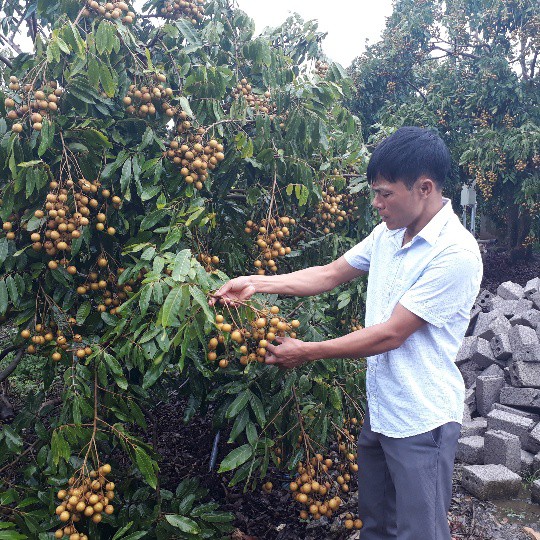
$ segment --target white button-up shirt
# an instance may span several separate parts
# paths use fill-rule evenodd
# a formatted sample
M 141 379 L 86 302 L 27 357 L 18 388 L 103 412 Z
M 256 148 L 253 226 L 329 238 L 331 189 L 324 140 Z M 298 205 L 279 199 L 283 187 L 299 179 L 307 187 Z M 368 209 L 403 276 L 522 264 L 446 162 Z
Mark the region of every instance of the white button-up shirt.
M 401 438 L 423 433 L 451 421 L 462 423 L 465 388 L 460 371 L 454 362 L 469 323 L 470 311 L 478 293 L 482 276 L 482 263 L 477 241 L 463 226 L 453 211 L 449 200 L 444 198 L 444 206 L 410 242 L 402 246 L 405 229 L 389 230 L 384 222 L 379 224 L 368 237 L 345 254 L 346 261 L 353 267 L 369 272 L 367 294 L 365 327 L 387 321 L 398 302 L 428 323 L 415 332 L 397 349 L 367 358 L 366 384 L 371 426 L 374 431 L 390 437 Z

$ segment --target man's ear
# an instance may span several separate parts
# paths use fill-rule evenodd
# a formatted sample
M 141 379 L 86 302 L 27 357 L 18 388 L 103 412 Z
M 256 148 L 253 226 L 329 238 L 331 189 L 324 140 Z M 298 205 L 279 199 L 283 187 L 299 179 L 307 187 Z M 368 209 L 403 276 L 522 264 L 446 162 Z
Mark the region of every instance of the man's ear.
M 422 178 L 420 181 L 419 189 L 421 194 L 425 197 L 429 196 L 432 193 L 436 190 L 436 186 L 434 181 L 432 179 L 428 178 Z

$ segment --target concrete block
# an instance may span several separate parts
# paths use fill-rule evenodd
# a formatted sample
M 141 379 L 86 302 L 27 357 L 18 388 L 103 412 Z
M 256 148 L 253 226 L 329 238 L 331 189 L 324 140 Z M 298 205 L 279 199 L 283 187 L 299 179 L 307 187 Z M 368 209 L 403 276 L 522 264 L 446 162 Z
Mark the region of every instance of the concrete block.
M 464 409 L 467 409 L 469 415 L 476 411 L 476 381 L 473 386 L 465 391 Z
M 524 450 L 521 450 L 521 470 L 519 474 L 524 478 L 529 476 L 533 474 L 533 470 L 534 456 L 533 454 Z
M 470 465 L 463 467 L 462 480 L 462 487 L 481 500 L 488 500 L 514 497 L 519 493 L 521 485 L 521 480 L 520 476 L 502 465 L 489 464 L 487 465 Z
M 518 284 L 514 283 L 510 281 L 506 281 L 500 285 L 497 289 L 497 295 L 506 300 L 516 300 L 521 299 L 524 295 L 524 288 Z
M 533 459 L 532 474 L 536 474 L 536 473 L 540 472 L 540 452 L 536 454 Z
M 504 372 L 502 368 L 495 364 L 493 364 L 484 370 L 483 370 L 479 376 L 486 377 L 504 377 Z
M 511 406 L 528 408 L 540 412 L 540 389 L 532 388 L 516 388 L 509 386 L 501 388 L 499 400 L 501 404 Z
M 489 343 L 486 339 L 479 338 L 472 344 L 471 349 L 471 359 L 481 368 L 486 368 L 497 361 L 494 356 Z
M 471 412 L 469 409 L 470 408 L 466 405 L 465 405 L 463 410 L 462 421 L 461 423 L 470 422 L 472 421 Z
M 477 379 L 476 384 L 476 409 L 482 416 L 486 416 L 492 410 L 494 403 L 498 402 L 500 393 L 504 385 L 504 379 L 502 376 L 496 377 L 480 375 Z
M 528 299 L 533 295 L 536 293 L 540 292 L 540 277 L 537 277 L 532 279 L 527 282 L 524 288 L 524 297 Z
M 540 362 L 540 341 L 534 329 L 528 326 L 518 325 L 514 325 L 509 332 L 510 347 L 512 348 L 513 361 L 536 362 Z
M 512 386 L 523 388 L 523 387 L 540 388 L 540 362 L 527 362 L 515 361 L 509 367 L 510 379 Z
M 490 345 L 495 358 L 501 361 L 506 361 L 511 358 L 512 354 L 512 350 L 510 345 L 510 341 L 508 333 L 501 333 L 494 336 L 490 341 Z
M 521 314 L 521 313 L 534 308 L 533 303 L 531 300 L 523 299 L 519 299 L 515 307 L 515 312 L 513 315 Z
M 467 422 L 463 423 L 461 429 L 460 433 L 460 437 L 464 438 L 474 436 L 483 436 L 487 429 L 487 420 L 484 418 L 474 418 L 471 422 Z
M 540 415 L 527 411 L 526 411 L 509 406 L 500 403 L 496 403 L 493 408 L 500 410 L 523 417 L 532 419 L 535 423 L 540 421 Z M 504 387 L 505 389 L 510 387 Z
M 487 313 L 479 313 L 473 334 L 473 335 L 489 341 L 498 334 L 511 332 L 510 331 L 512 327 L 509 321 L 506 317 L 495 312 L 491 312 Z
M 540 324 L 540 310 L 535 309 L 531 308 L 531 309 L 525 311 L 512 317 L 509 322 L 513 326 L 519 325 L 526 326 L 536 329 Z
M 535 425 L 535 423 L 532 419 L 510 413 L 497 409 L 493 409 L 487 416 L 487 424 L 488 430 L 500 430 L 518 436 L 521 442 L 521 447 L 528 450 L 528 445 L 529 433 Z
M 512 471 L 519 474 L 521 470 L 521 446 L 520 439 L 515 435 L 503 431 L 495 430 L 489 430 L 485 432 L 484 441 L 484 464 L 499 464 L 503 465 Z
M 465 337 L 462 342 L 461 346 L 456 357 L 455 362 L 458 366 L 470 360 L 471 360 L 471 347 L 474 341 L 476 341 L 478 338 L 471 336 L 469 337 Z
M 498 296 L 494 296 L 490 301 L 491 314 L 495 312 L 503 315 L 508 318 L 514 316 L 518 307 L 519 300 L 505 300 Z
M 538 479 L 533 482 L 531 486 L 531 501 L 536 504 L 540 504 L 540 479 Z
M 462 375 L 464 382 L 466 388 L 470 388 L 474 386 L 476 379 L 482 371 L 480 367 L 474 361 L 470 360 L 465 362 L 459 366 L 460 371 Z
M 535 454 L 540 452 L 540 423 L 539 423 L 530 431 L 526 446 L 525 445 L 524 449 Z
M 491 308 L 491 300 L 494 296 L 494 294 L 484 288 L 478 295 L 475 301 L 475 305 L 479 306 L 482 310 L 487 311 Z
M 534 308 L 539 309 L 540 311 L 540 292 L 537 292 L 533 294 L 528 298 L 532 303 Z
M 484 437 L 480 436 L 471 436 L 458 439 L 458 444 L 456 452 L 456 459 L 461 462 L 472 465 L 479 464 L 484 464 Z M 531 463 L 532 465 L 532 458 Z

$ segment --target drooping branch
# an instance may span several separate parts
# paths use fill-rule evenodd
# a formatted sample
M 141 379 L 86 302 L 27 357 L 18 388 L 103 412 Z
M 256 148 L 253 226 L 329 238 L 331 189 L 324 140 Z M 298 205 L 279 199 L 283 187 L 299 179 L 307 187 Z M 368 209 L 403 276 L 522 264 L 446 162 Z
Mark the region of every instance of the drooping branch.
M 15 52 L 19 54 L 23 53 L 19 46 L 14 43 L 11 39 L 7 38 L 1 34 L 0 35 L 0 41 L 1 41 L 8 46 Z
M 439 50 L 446 53 L 451 56 L 461 56 L 477 60 L 480 58 L 479 56 L 471 53 L 464 52 L 464 51 L 456 52 L 449 50 L 446 49 L 437 45 L 433 45 L 431 49 L 438 50 Z
M 16 368 L 20 362 L 25 353 L 25 349 L 20 349 L 15 357 L 12 361 L 0 374 L 0 383 L 7 379 Z M 16 347 L 12 347 L 5 350 L 3 354 L 5 357 L 6 351 L 10 352 L 16 349 Z

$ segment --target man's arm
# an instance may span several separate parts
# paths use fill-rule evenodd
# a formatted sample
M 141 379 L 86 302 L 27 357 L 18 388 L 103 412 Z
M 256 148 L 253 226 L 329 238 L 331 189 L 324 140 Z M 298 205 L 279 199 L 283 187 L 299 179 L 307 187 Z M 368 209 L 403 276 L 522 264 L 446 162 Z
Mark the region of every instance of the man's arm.
M 287 274 L 272 276 L 244 276 L 231 280 L 214 293 L 214 297 L 211 301 L 212 306 L 219 297 L 225 302 L 245 301 L 256 293 L 278 294 L 302 297 L 316 295 L 331 290 L 340 285 L 366 273 L 351 266 L 343 256 L 327 265 L 312 267 Z
M 426 321 L 422 319 L 398 303 L 394 309 L 392 315 L 386 322 L 353 332 L 347 335 L 335 339 L 319 342 L 306 342 L 289 338 L 276 338 L 280 345 L 268 345 L 267 350 L 266 363 L 278 365 L 279 367 L 290 368 L 297 367 L 309 361 L 334 358 L 360 358 L 383 353 L 398 348 L 413 333 L 425 325 Z

